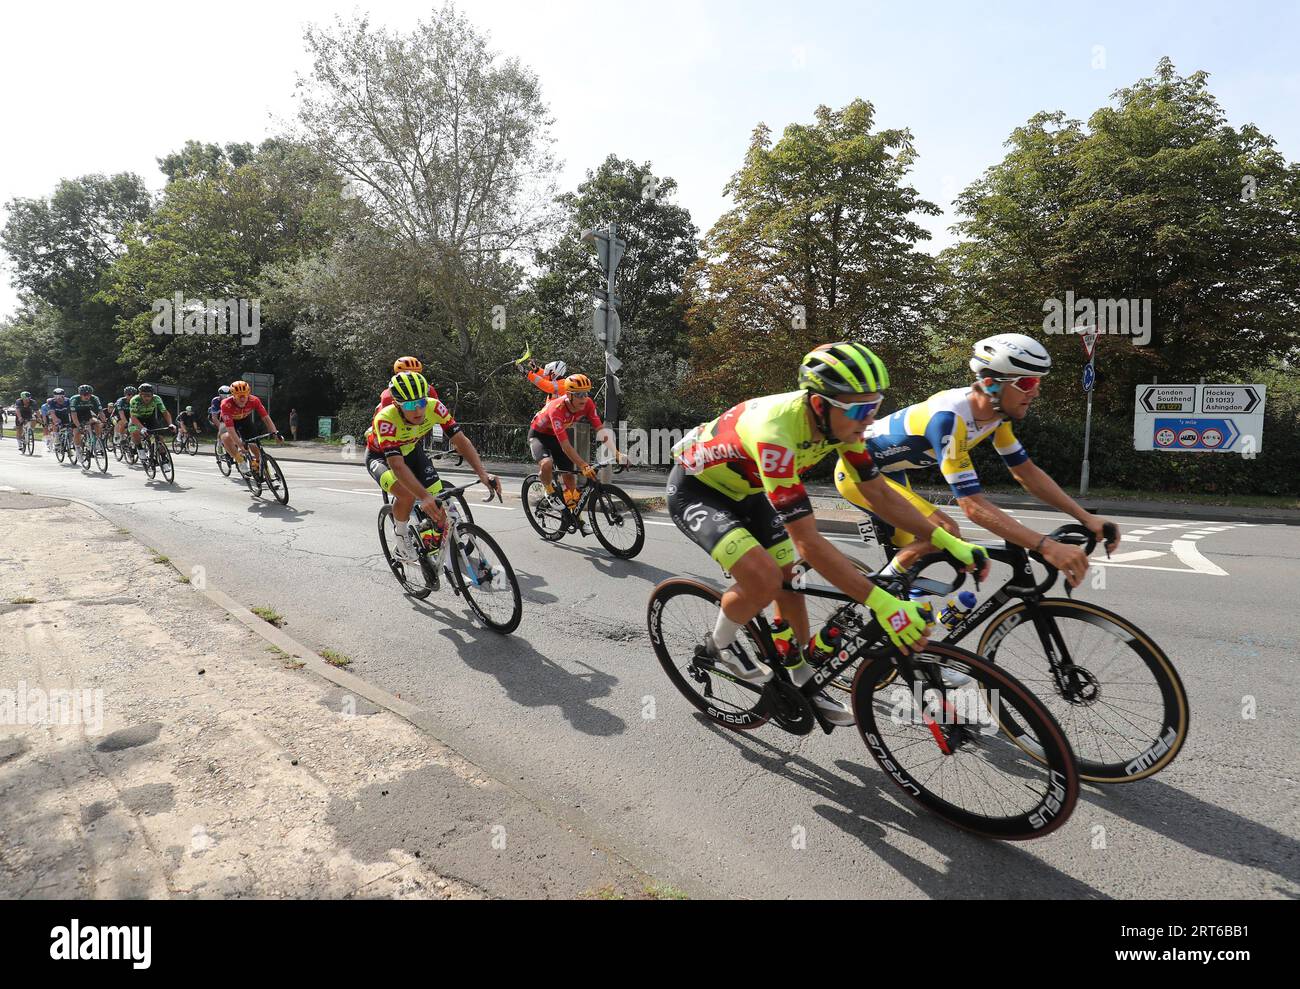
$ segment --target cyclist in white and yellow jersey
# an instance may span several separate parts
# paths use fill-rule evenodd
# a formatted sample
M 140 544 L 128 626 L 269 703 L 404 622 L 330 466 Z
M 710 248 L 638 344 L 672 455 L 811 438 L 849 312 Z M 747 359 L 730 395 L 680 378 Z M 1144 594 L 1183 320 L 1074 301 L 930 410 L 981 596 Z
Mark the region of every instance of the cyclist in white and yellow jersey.
M 969 451 L 992 435 L 994 448 L 1016 480 L 1040 500 L 1081 522 L 1104 542 L 1102 518 L 1084 510 L 1052 478 L 1034 464 L 1013 432 L 1012 423 L 1023 421 L 1052 364 L 1046 349 L 1029 336 L 1007 333 L 977 341 L 970 364 L 975 380 L 971 386 L 943 391 L 871 425 L 866 434 L 867 448 L 890 490 L 909 501 L 932 524 L 954 535 L 961 535 L 958 523 L 913 491 L 906 471 L 938 466 L 967 519 L 1014 544 L 1035 551 L 1065 575 L 1071 586 L 1078 586 L 1089 566 L 1088 558 L 1081 548 L 1056 542 L 1022 525 L 985 497 Z M 932 538 L 922 538 L 905 526 L 898 526 L 891 539 L 899 551 L 887 569 L 900 573 L 936 547 Z M 854 482 L 851 463 L 842 457 L 836 468 L 836 484 L 841 495 L 864 511 L 878 515 L 873 497 Z

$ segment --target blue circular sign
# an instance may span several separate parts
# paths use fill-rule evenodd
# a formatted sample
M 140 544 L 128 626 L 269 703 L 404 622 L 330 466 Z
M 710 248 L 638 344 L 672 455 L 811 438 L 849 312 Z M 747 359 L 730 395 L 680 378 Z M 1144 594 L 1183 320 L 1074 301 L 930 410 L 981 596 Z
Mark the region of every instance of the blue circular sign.
M 1095 372 L 1093 363 L 1089 362 L 1085 366 L 1083 374 L 1083 388 L 1085 392 L 1089 392 L 1093 389 L 1095 382 Z

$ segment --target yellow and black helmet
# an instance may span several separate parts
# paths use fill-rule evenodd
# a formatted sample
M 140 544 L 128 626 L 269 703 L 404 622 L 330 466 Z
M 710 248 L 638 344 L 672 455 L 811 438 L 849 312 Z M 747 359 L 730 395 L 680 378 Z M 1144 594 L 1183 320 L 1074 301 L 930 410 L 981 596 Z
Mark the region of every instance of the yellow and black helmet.
M 420 373 L 423 369 L 422 362 L 417 358 L 413 356 L 404 356 L 398 358 L 393 365 L 393 373 L 398 374 L 405 372 L 413 372 Z
M 889 385 L 889 375 L 882 361 L 866 346 L 853 342 L 840 342 L 822 346 L 808 353 L 801 362 L 798 375 L 798 384 L 802 390 L 815 394 L 830 396 L 883 392 Z
M 576 373 L 564 379 L 565 389 L 566 394 L 573 394 L 590 392 L 593 386 L 590 378 L 584 374 Z
M 407 402 L 428 398 L 429 385 L 424 376 L 418 372 L 402 372 L 394 375 L 389 382 L 389 387 L 395 402 Z

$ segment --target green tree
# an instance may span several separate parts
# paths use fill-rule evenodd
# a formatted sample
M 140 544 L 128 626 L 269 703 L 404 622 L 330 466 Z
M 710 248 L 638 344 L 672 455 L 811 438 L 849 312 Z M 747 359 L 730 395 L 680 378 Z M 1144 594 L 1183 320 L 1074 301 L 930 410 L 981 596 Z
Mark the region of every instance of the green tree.
M 125 251 L 125 231 L 148 215 L 152 200 L 141 178 L 124 172 L 115 176 L 92 175 L 61 181 L 50 198 L 14 199 L 6 205 L 10 215 L 0 237 L 14 269 L 13 285 L 30 298 L 54 307 L 61 330 L 56 353 L 59 371 L 107 390 L 118 385 L 122 376 L 117 367 L 118 347 L 113 327 L 121 309 L 100 294 L 107 285 L 110 268 Z
M 365 18 L 337 22 L 332 30 L 310 28 L 305 39 L 314 61 L 311 76 L 300 81 L 299 132 L 345 180 L 369 216 L 352 241 L 341 239 L 322 257 L 278 270 L 275 289 L 284 297 L 308 301 L 307 287 L 335 277 L 348 293 L 327 292 L 332 304 L 303 309 L 302 334 L 315 353 L 333 360 L 370 354 L 391 362 L 395 340 L 411 341 L 408 349 L 422 356 L 436 380 L 457 382 L 468 394 L 483 396 L 503 345 L 524 261 L 554 214 L 548 113 L 536 75 L 516 60 L 499 58 L 469 22 L 449 5 L 405 35 L 372 27 Z M 377 381 L 372 377 L 356 386 L 369 394 Z M 360 243 L 373 253 L 362 257 Z
M 1076 341 L 1044 334 L 1045 306 L 1073 291 L 1077 298 L 1152 300 L 1153 335 L 1149 346 L 1133 346 L 1128 338 L 1101 339 L 1099 365 L 1107 375 L 1095 398 L 1102 411 L 1128 409 L 1136 382 L 1152 380 L 1195 380 L 1203 374 L 1240 380 L 1260 367 L 1295 361 L 1300 334 L 1300 165 L 1285 162 L 1270 138 L 1253 125 L 1229 126 L 1203 71 L 1182 78 L 1166 57 L 1152 76 L 1114 93 L 1114 105 L 1098 109 L 1085 125 L 1058 112 L 1037 114 L 1010 136 L 1007 156 L 961 194 L 958 207 L 966 219 L 955 228 L 966 239 L 940 257 L 946 270 L 942 330 L 962 343 L 1005 329 L 1041 336 L 1063 365 L 1078 368 L 1084 359 Z M 1060 399 L 1077 407 L 1083 393 L 1071 388 Z
M 603 352 L 591 333 L 592 290 L 604 287 L 604 275 L 593 247 L 582 239 L 583 231 L 613 220 L 627 248 L 617 273 L 623 331 L 618 350 L 626 368 L 621 376 L 627 397 L 623 417 L 662 419 L 671 412 L 669 399 L 689 355 L 684 288 L 688 271 L 698 258 L 698 230 L 686 209 L 670 200 L 678 185 L 673 178 L 656 176 L 650 163 L 640 164 L 611 155 L 573 191 L 557 197 L 567 219 L 555 244 L 536 253 L 537 273 L 530 284 L 539 328 L 532 347 L 546 358 L 563 357 L 576 369 L 578 364 L 602 374 Z
M 813 124 L 791 124 L 775 144 L 766 125 L 756 127 L 743 165 L 725 188 L 736 204 L 715 225 L 704 242 L 704 257 L 693 273 L 691 319 L 695 332 L 690 391 L 719 405 L 759 393 L 792 386 L 794 366 L 802 354 L 819 343 L 840 339 L 865 341 L 899 374 L 924 365 L 922 324 L 929 319 L 937 282 L 932 259 L 915 246 L 930 235 L 911 217 L 940 212 L 905 181 L 916 155 L 910 132 L 904 129 L 873 131 L 874 109 L 868 101 L 856 100 L 840 111 L 818 106 Z
M 61 359 L 62 339 L 59 311 L 53 306 L 40 300 L 27 299 L 14 316 L 0 323 L 0 394 L 5 402 L 13 402 L 21 391 L 27 390 L 40 399 L 45 398 L 46 378 L 58 371 Z
M 253 156 L 212 159 L 203 167 L 171 178 L 154 213 L 126 233 L 127 252 L 113 264 L 111 288 L 104 294 L 126 314 L 118 323 L 123 362 L 138 377 L 184 384 L 202 393 L 246 370 L 276 374 L 277 405 L 293 401 L 304 392 L 322 386 L 318 375 L 295 354 L 292 337 L 293 315 L 262 305 L 259 338 L 220 333 L 171 334 L 155 332 L 155 300 L 172 300 L 176 292 L 193 301 L 260 298 L 264 269 L 323 250 L 339 221 L 341 182 L 309 149 L 277 138 L 264 142 Z

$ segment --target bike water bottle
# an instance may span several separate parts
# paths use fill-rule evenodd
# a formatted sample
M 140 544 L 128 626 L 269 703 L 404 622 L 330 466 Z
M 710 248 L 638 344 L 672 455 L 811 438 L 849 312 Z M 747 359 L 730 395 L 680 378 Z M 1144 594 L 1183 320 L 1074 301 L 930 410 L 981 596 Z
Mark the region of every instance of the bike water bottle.
M 839 640 L 841 636 L 841 632 L 837 625 L 832 621 L 814 635 L 807 648 L 807 654 L 808 662 L 814 666 L 822 666 L 840 647 Z
M 950 630 L 960 623 L 973 608 L 977 602 L 977 596 L 969 590 L 963 590 L 955 598 L 949 598 L 946 605 L 940 613 L 939 622 L 946 628 Z

